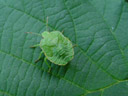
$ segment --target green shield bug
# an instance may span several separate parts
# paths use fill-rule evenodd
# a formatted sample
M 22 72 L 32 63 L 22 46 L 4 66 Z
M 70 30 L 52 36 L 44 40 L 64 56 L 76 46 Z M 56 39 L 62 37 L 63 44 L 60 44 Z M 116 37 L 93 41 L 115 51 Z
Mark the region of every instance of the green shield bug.
M 42 50 L 39 56 L 38 60 L 36 60 L 36 62 L 40 60 L 42 54 L 44 53 L 45 57 L 44 60 L 47 65 L 48 65 L 49 69 L 50 72 L 51 66 L 48 64 L 47 59 L 51 62 L 58 65 L 62 66 L 67 64 L 67 63 L 73 59 L 74 55 L 74 49 L 71 41 L 66 37 L 62 34 L 63 33 L 59 31 L 55 31 L 47 32 L 49 31 L 45 31 L 43 32 L 41 33 L 43 34 L 39 34 L 33 33 L 33 34 L 39 35 L 43 37 L 42 38 L 39 44 L 37 44 L 31 47 L 34 47 L 32 48 L 36 47 L 40 47 Z M 47 22 L 46 26 L 48 26 L 48 16 L 47 18 Z M 26 32 L 28 33 L 32 33 L 32 32 Z

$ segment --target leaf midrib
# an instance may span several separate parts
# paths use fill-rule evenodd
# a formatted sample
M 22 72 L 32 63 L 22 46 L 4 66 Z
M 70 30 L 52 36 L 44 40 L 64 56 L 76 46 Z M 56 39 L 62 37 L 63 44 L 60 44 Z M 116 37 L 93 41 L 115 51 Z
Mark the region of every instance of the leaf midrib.
M 8 92 L 1 90 L 0 89 L 0 93 L 5 94 L 9 96 L 15 96 L 13 95 Z
M 62 79 L 71 84 L 83 90 L 84 90 L 84 91 L 89 93 L 98 91 L 102 90 L 106 90 L 105 89 L 117 84 L 120 84 L 118 83 L 123 82 L 128 81 L 128 80 L 123 80 L 115 82 L 109 85 L 102 88 L 101 88 L 94 90 L 90 90 L 86 89 L 83 87 L 69 80 L 65 79 L 65 78 L 58 75 L 52 74 L 54 73 L 49 73 L 46 71 L 45 70 L 43 67 L 39 67 L 34 64 L 33 63 L 23 59 L 19 57 L 12 54 L 7 53 L 1 50 L 0 49 L 0 53 L 3 53 L 17 59 L 21 61 L 26 63 L 27 64 L 31 65 L 39 69 L 39 70 L 47 72 L 47 73 L 52 75 L 58 78 Z

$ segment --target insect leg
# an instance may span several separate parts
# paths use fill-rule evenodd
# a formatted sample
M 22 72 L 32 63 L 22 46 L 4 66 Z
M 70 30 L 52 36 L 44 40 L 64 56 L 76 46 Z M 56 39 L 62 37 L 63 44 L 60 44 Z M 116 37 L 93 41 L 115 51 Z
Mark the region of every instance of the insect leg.
M 31 48 L 35 48 L 40 46 L 40 44 L 37 44 L 30 47 Z
M 48 72 L 52 71 L 51 70 L 51 66 L 48 64 L 47 59 L 45 56 L 44 60 L 47 65 L 49 68 Z
M 73 44 L 73 48 L 78 46 L 77 45 L 76 43 L 74 46 Z
M 43 51 L 42 51 L 39 56 L 37 60 L 34 62 L 36 63 L 40 60 L 43 53 Z
M 63 35 L 64 31 L 63 29 L 61 33 L 62 33 Z

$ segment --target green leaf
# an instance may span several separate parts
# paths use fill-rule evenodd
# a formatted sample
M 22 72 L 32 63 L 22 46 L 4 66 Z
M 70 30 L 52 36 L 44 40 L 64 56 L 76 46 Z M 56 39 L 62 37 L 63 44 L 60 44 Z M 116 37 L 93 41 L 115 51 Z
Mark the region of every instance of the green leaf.
M 128 92 L 128 27 L 128 3 L 124 0 L 0 0 L 0 60 L 0 96 L 127 96 Z M 73 43 L 78 45 L 75 49 L 75 56 L 73 60 L 66 66 L 58 66 L 51 63 L 52 69 L 50 73 L 47 72 L 48 68 L 42 59 L 39 63 L 35 64 L 34 62 L 38 57 L 41 50 L 40 48 L 33 49 L 29 47 L 40 42 L 41 39 L 42 38 L 31 34 L 26 34 L 26 32 L 30 32 L 41 33 L 46 30 L 46 18 L 48 15 L 49 19 L 48 25 L 50 31 L 56 30 L 60 31 L 64 31 L 64 35 L 70 39 Z M 41 57 L 44 58 L 44 55 Z

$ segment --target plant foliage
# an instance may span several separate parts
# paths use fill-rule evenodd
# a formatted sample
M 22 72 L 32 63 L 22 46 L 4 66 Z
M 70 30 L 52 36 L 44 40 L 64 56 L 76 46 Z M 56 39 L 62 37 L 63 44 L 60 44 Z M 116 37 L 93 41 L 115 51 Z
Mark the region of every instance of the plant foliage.
M 0 65 L 0 96 L 128 96 L 128 3 L 124 0 L 0 0 Z M 35 64 L 34 62 L 38 57 L 40 52 L 41 52 L 40 48 L 32 49 L 29 47 L 40 42 L 41 38 L 37 36 L 29 34 L 26 34 L 26 32 L 30 32 L 41 33 L 46 30 L 46 18 L 48 15 L 49 19 L 49 31 L 57 30 L 60 31 L 64 31 L 64 35 L 70 39 L 76 45 L 74 59 L 70 63 L 65 66 L 61 67 L 51 63 L 52 69 L 50 73 L 47 72 L 48 66 L 43 62 L 43 58 L 39 63 Z M 44 55 L 41 57 L 44 58 Z

